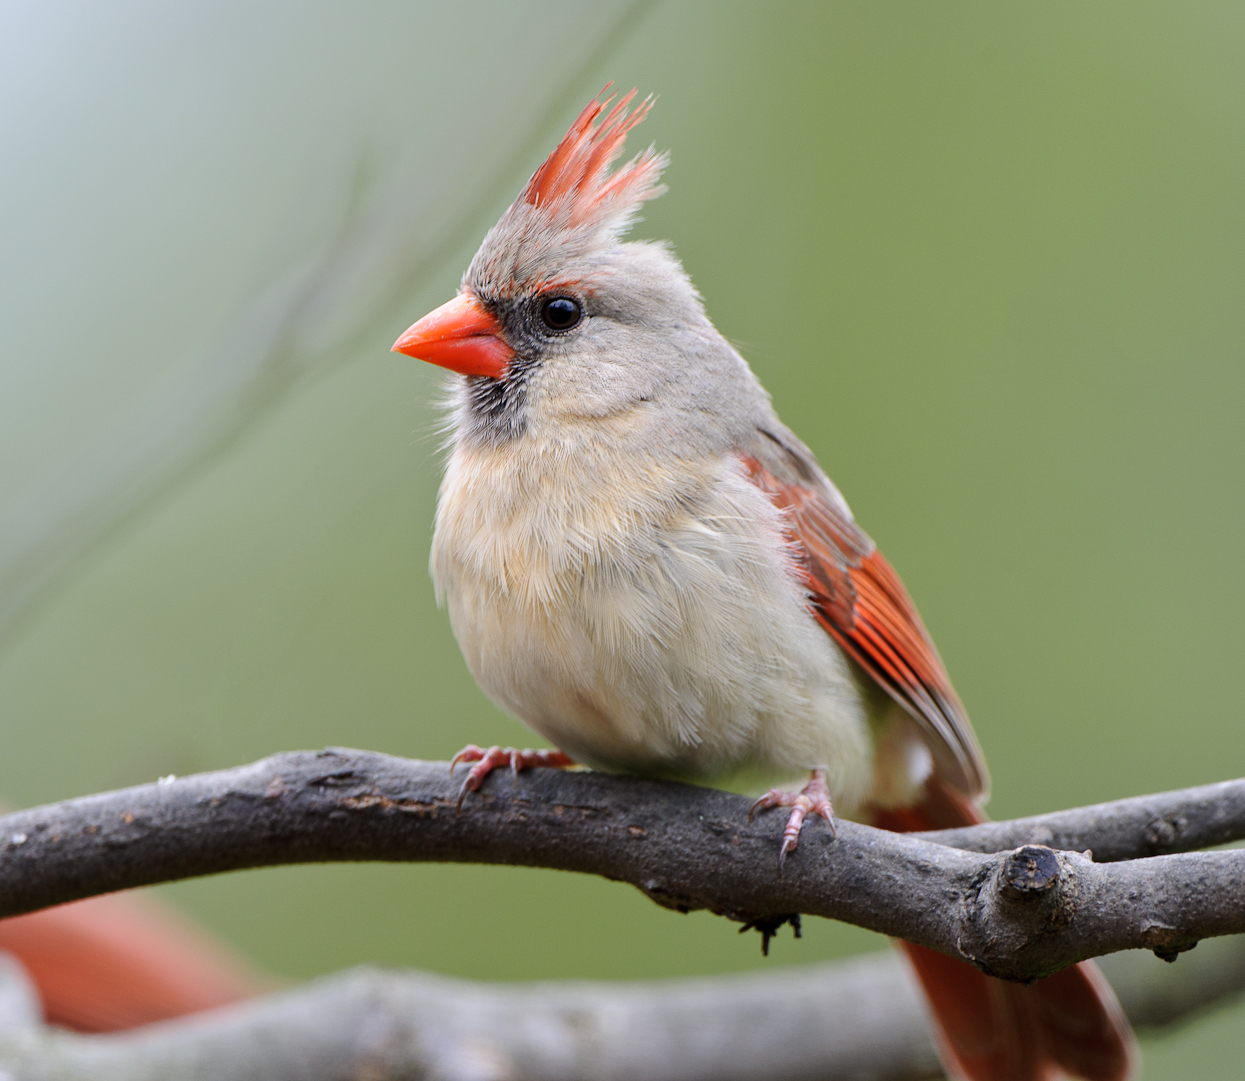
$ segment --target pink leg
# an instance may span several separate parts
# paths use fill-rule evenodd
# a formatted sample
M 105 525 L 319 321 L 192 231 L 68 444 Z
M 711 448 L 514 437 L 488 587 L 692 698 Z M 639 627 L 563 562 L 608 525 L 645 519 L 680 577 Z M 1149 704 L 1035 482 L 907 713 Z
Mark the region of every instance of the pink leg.
M 563 768 L 577 764 L 568 756 L 559 750 L 522 750 L 494 746 L 486 750 L 476 745 L 468 745 L 455 755 L 450 764 L 451 773 L 459 762 L 474 762 L 459 792 L 458 799 L 459 810 L 467 793 L 478 790 L 488 775 L 496 768 L 508 764 L 515 775 L 521 770 L 533 767 Z
M 796 848 L 804 820 L 810 812 L 820 816 L 828 822 L 833 836 L 834 821 L 824 768 L 812 769 L 811 780 L 798 795 L 773 788 L 754 803 L 749 812 L 750 822 L 757 811 L 779 806 L 792 808 L 785 830 L 778 857 L 778 865 L 780 877 L 787 853 Z

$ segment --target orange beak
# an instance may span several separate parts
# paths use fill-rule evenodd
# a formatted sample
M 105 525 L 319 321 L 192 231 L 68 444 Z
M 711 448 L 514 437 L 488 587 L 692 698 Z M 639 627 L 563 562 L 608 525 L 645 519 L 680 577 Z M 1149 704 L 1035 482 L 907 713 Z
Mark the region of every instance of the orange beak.
M 514 352 L 500 335 L 501 328 L 497 319 L 468 294 L 461 294 L 423 317 L 404 332 L 393 345 L 391 350 L 447 368 L 465 375 L 484 376 L 497 379 L 503 376 Z

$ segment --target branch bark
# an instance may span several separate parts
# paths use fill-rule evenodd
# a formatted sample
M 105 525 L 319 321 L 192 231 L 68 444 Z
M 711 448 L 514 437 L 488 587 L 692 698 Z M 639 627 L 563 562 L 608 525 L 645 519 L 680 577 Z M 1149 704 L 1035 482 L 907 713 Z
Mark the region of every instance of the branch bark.
M 965 828 L 913 835 L 945 845 L 983 853 L 998 852 L 1028 844 L 1041 844 L 1057 849 L 1076 851 L 1092 848 L 1094 861 L 1104 863 L 1199 849 L 1243 839 L 1245 835 L 1245 780 L 1235 780 L 1006 821 Z
M 778 1081 L 914 1081 L 942 1076 L 927 1031 L 923 1003 L 898 955 L 883 953 L 842 962 L 742 976 L 613 984 L 579 982 L 494 986 L 421 974 L 361 968 L 245 1004 L 117 1036 L 81 1036 L 38 1026 L 10 983 L 22 976 L 0 967 L 0 1001 L 14 1005 L 0 1014 L 0 1069 L 26 1081 L 166 1081 L 337 1081 L 349 1077 L 378 1081 L 416 1077 L 446 1081 L 559 1081 L 589 1077 L 606 1081 L 747 1081 L 762 1076 Z M 1106 968 L 1127 1015 L 1140 1028 L 1173 1023 L 1245 987 L 1245 940 L 1225 938 L 1173 968 L 1136 953 L 1109 958 Z
M 1245 851 L 1173 853 L 1210 835 L 1225 841 L 1245 836 L 1245 781 L 1214 787 L 1213 813 L 1205 817 L 1206 789 L 1168 794 L 1157 805 L 1187 824 L 1166 841 L 1170 854 L 1099 865 L 1082 855 L 1035 845 L 986 854 L 841 821 L 835 837 L 820 823 L 808 828 L 782 879 L 774 869 L 782 816 L 763 816 L 749 825 L 745 798 L 709 789 L 595 773 L 534 770 L 514 778 L 497 774 L 456 813 L 457 787 L 446 766 L 351 750 L 282 753 L 251 765 L 39 807 L 0 818 L 0 917 L 96 894 L 227 870 L 329 860 L 480 862 L 575 870 L 633 883 L 660 904 L 683 911 L 703 908 L 765 929 L 798 912 L 837 919 L 942 950 L 1003 979 L 1032 980 L 1082 959 L 1131 948 L 1148 948 L 1168 959 L 1206 937 L 1245 932 Z M 981 844 L 1001 825 L 1010 840 L 1040 827 L 1078 848 L 1144 853 L 1153 847 L 1151 823 L 1132 800 L 1120 814 L 1098 808 L 1106 824 L 1101 834 L 1081 811 L 954 832 L 945 837 L 960 845 Z

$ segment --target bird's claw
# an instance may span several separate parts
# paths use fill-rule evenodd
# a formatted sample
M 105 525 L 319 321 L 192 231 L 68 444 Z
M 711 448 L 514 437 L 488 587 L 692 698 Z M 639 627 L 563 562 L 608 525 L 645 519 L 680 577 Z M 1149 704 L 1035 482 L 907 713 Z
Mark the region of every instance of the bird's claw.
M 495 745 L 487 749 L 471 744 L 459 751 L 450 761 L 450 774 L 459 762 L 474 763 L 458 792 L 457 805 L 459 812 L 467 794 L 479 789 L 487 777 L 494 769 L 508 764 L 515 777 L 522 770 L 533 767 L 561 768 L 577 764 L 569 757 L 559 750 L 538 750 L 507 748 Z
M 784 833 L 778 856 L 778 873 L 781 878 L 784 863 L 788 853 L 796 848 L 804 820 L 810 813 L 820 815 L 828 824 L 834 837 L 834 819 L 824 769 L 814 769 L 809 783 L 797 794 L 776 789 L 772 789 L 755 801 L 749 811 L 748 817 L 750 822 L 758 811 L 776 807 L 790 807 L 791 811 Z

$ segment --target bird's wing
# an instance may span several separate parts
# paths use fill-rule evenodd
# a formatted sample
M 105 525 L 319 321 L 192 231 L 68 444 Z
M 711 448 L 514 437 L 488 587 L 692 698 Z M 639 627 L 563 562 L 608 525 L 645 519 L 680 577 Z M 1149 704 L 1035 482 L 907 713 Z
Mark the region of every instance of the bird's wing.
M 935 647 L 899 577 L 868 536 L 856 524 L 845 501 L 817 465 L 810 452 L 787 430 L 763 430 L 741 458 L 748 477 L 786 514 L 792 541 L 797 550 L 814 617 L 839 645 L 922 726 L 940 777 L 959 791 L 975 799 L 986 796 L 988 777 L 983 757 L 968 718 Z

